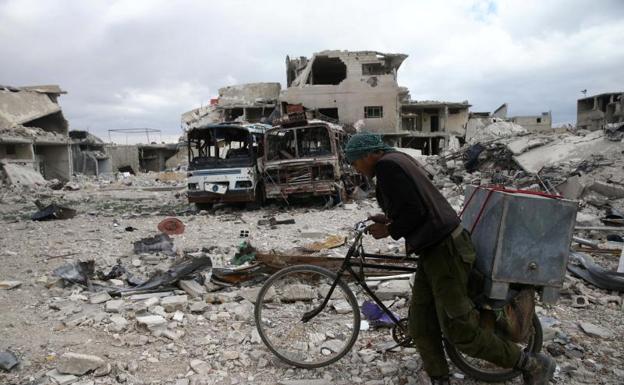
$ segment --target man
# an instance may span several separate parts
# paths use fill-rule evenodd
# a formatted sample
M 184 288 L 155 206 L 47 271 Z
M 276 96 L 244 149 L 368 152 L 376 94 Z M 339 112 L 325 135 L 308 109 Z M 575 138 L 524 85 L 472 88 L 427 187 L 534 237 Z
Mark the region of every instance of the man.
M 468 276 L 476 257 L 468 232 L 463 229 L 455 211 L 427 177 L 423 169 L 412 157 L 399 152 L 384 143 L 379 135 L 360 133 L 353 136 L 346 145 L 345 156 L 359 173 L 371 178 L 376 176 L 377 188 L 376 193 L 378 202 L 385 215 L 371 217 L 376 223 L 370 225 L 368 231 L 376 240 L 390 236 L 395 240 L 405 238 L 407 248 L 419 255 L 419 264 L 414 284 L 409 317 L 409 331 L 420 353 L 425 370 L 431 378 L 433 384 L 449 384 L 449 370 L 442 344 L 442 334 L 461 351 L 470 356 L 486 360 L 505 368 L 515 368 L 523 372 L 524 384 L 547 384 L 554 372 L 555 361 L 543 353 L 536 354 L 523 352 L 515 343 L 504 339 L 490 331 L 479 327 L 479 314 L 467 293 Z

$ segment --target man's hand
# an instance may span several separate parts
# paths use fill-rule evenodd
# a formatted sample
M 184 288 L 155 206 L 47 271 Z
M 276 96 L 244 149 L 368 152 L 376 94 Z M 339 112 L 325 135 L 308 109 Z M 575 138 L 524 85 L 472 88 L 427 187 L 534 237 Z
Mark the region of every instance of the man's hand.
M 380 214 L 370 215 L 369 213 L 368 219 L 376 223 L 383 224 L 387 224 L 390 222 L 389 218 L 387 218 L 385 214 Z
M 375 223 L 368 226 L 367 231 L 370 234 L 376 239 L 379 239 L 387 237 L 390 235 L 388 230 L 388 226 L 386 224 L 380 223 Z

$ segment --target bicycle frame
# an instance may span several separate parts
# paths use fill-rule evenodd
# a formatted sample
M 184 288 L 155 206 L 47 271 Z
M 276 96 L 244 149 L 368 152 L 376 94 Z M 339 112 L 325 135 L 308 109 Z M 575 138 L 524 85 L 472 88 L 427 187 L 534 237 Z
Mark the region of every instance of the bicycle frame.
M 395 316 L 374 293 L 366 283 L 363 272 L 363 268 L 376 268 L 385 270 L 415 273 L 417 269 L 416 267 L 402 266 L 392 266 L 365 262 L 366 258 L 381 260 L 395 260 L 417 263 L 418 259 L 414 257 L 376 254 L 368 254 L 364 252 L 362 244 L 362 238 L 367 228 L 367 220 L 356 223 L 355 227 L 356 233 L 355 239 L 349 249 L 342 265 L 336 274 L 336 278 L 332 284 L 323 302 L 316 308 L 305 313 L 302 317 L 302 322 L 306 323 L 320 313 L 327 305 L 331 296 L 341 277 L 347 273 L 351 275 L 359 286 L 362 287 L 367 294 L 390 318 L 404 333 L 403 327 Z M 355 271 L 354 267 L 360 267 L 360 275 Z M 359 257 L 357 262 L 352 261 L 352 257 Z

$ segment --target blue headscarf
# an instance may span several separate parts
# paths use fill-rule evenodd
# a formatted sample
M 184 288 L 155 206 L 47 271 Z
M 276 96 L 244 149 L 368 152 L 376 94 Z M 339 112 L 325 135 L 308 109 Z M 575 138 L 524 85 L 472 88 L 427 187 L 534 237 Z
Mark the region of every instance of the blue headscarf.
M 390 152 L 395 151 L 395 149 L 383 142 L 381 135 L 372 133 L 357 133 L 350 138 L 346 145 L 344 151 L 347 162 L 352 163 L 357 160 L 364 157 L 370 153 L 379 151 Z

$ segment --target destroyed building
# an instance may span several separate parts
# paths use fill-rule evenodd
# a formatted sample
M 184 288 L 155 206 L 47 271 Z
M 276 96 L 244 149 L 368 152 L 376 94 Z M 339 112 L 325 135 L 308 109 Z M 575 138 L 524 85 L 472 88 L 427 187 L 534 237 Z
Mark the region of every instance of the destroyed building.
M 299 104 L 308 110 L 315 110 L 321 118 L 329 118 L 345 125 L 358 125 L 360 121 L 365 131 L 382 133 L 386 141 L 394 145 L 416 148 L 427 154 L 436 154 L 448 145 L 450 136 L 464 136 L 468 116 L 469 102 L 411 101 L 407 88 L 398 86 L 397 73 L 402 63 L 408 56 L 404 54 L 389 54 L 372 51 L 325 51 L 314 54 L 311 58 L 301 57 L 294 59 L 286 58 L 287 76 L 287 88 L 280 93 L 282 113 L 287 112 L 287 105 Z
M 105 143 L 99 138 L 86 131 L 73 130 L 68 133 L 72 141 L 71 146 L 72 155 L 73 171 L 81 174 L 99 176 L 100 174 L 112 172 L 112 165 L 110 157 L 106 154 Z
M 18 87 L 0 86 L 0 157 L 7 173 L 7 164 L 11 168 L 29 168 L 38 172 L 46 179 L 53 179 L 68 180 L 72 172 L 72 159 L 70 147 L 70 139 L 68 135 L 68 123 L 65 119 L 58 101 L 59 96 L 66 93 L 56 85 L 46 85 L 44 86 Z
M 400 121 L 399 117 L 401 96 L 408 92 L 397 84 L 397 71 L 408 55 L 402 54 L 385 54 L 373 51 L 323 51 L 315 54 L 310 58 L 302 57 L 294 59 L 286 58 L 287 76 L 287 88 L 281 92 L 282 113 L 286 113 L 285 104 L 302 104 L 306 109 L 317 110 L 320 114 L 333 119 L 343 124 L 352 125 L 359 121 L 363 121 L 366 130 L 391 135 L 400 133 Z
M 183 127 L 188 129 L 203 126 L 209 124 L 216 124 L 224 122 L 229 122 L 268 123 L 271 119 L 271 115 L 277 106 L 277 102 L 280 94 L 281 86 L 279 83 L 250 83 L 224 87 L 219 89 L 219 94 L 218 98 L 212 99 L 209 105 L 200 107 L 189 111 L 183 114 L 181 119 Z
M 577 102 L 577 128 L 592 130 L 598 130 L 603 129 L 606 124 L 615 123 L 620 123 L 624 122 L 624 92 L 616 92 L 614 93 L 604 93 L 580 99 Z
M 139 159 L 140 171 L 145 172 L 152 171 L 156 172 L 165 171 L 167 160 L 177 154 L 179 149 L 177 143 L 164 143 L 158 144 L 152 143 L 154 144 L 144 144 L 138 145 Z
M 538 115 L 534 115 L 508 116 L 508 107 L 507 103 L 504 103 L 493 112 L 491 114 L 491 118 L 499 118 L 521 126 L 530 132 L 546 132 L 552 130 L 552 115 L 550 111 L 542 113 Z
M 400 146 L 421 150 L 423 155 L 436 155 L 443 149 L 447 147 L 452 136 L 459 137 L 464 137 L 469 116 L 469 106 L 468 102 L 457 103 L 432 101 L 406 101 L 401 106 L 402 130 L 406 133 L 401 137 Z

